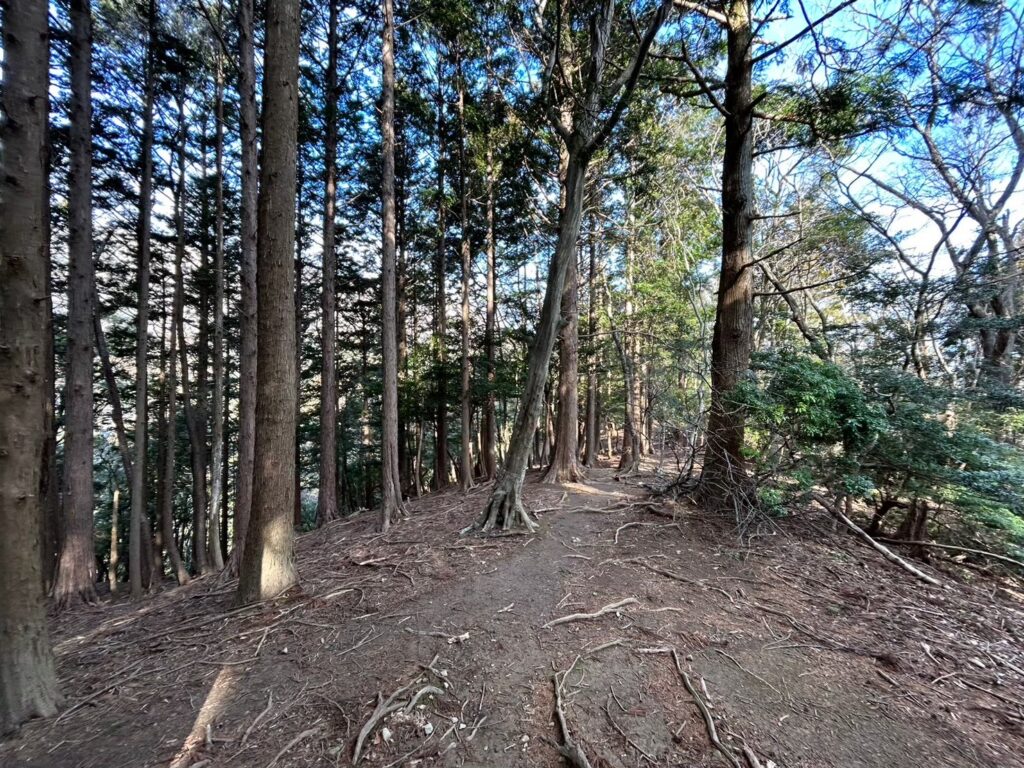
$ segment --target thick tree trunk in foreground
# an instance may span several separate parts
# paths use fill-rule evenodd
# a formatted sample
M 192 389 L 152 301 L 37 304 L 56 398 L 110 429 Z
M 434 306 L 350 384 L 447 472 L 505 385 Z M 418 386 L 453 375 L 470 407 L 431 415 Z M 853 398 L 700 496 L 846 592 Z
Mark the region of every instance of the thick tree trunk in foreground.
M 78 599 L 95 602 L 95 562 L 93 540 L 93 354 L 94 270 L 92 248 L 91 161 L 91 14 L 88 0 L 72 0 L 70 7 L 72 30 L 70 46 L 71 94 L 69 143 L 70 147 L 69 212 L 68 343 L 64 464 L 64 529 L 53 594 L 58 606 L 64 607 Z
M 723 508 L 731 505 L 743 492 L 746 481 L 746 462 L 742 454 L 744 435 L 744 414 L 730 402 L 734 390 L 748 368 L 753 344 L 753 312 L 752 225 L 754 213 L 753 170 L 753 120 L 750 6 L 748 0 L 737 0 L 731 4 L 728 20 L 728 59 L 724 98 L 726 137 L 722 181 L 723 249 L 711 359 L 712 395 L 705 460 L 702 479 L 703 494 L 710 504 Z
M 134 452 L 129 530 L 129 580 L 132 599 L 141 599 L 143 588 L 143 555 L 148 554 L 149 540 L 143 540 L 143 520 L 147 516 L 145 471 L 146 467 L 148 372 L 148 333 L 153 162 L 156 39 L 157 17 L 156 0 L 149 0 L 143 127 L 141 149 L 141 170 L 137 240 L 138 244 L 135 394 Z
M 237 575 L 244 551 L 252 501 L 255 425 L 257 359 L 257 288 L 256 284 L 257 238 L 257 112 L 255 96 L 255 71 L 253 29 L 253 0 L 239 0 L 238 11 L 239 46 L 239 85 L 240 105 L 239 112 L 241 151 L 241 213 L 240 220 L 241 280 L 239 382 L 238 472 L 232 548 L 226 575 Z
M 4 84 L 0 105 L 6 120 L 0 123 L 0 143 L 3 147 L 3 171 L 0 175 L 0 447 L 0 625 L 0 735 L 33 717 L 54 715 L 59 697 L 47 628 L 40 547 L 44 513 L 40 490 L 46 434 L 46 352 L 50 330 L 42 297 L 48 295 L 48 212 L 46 159 L 48 107 L 48 5 L 41 0 L 8 0 L 4 8 L 3 42 L 4 58 Z
M 383 0 L 382 65 L 382 84 L 383 88 L 381 124 L 383 162 L 382 179 L 382 205 L 383 239 L 381 276 L 383 356 L 382 457 L 382 502 L 378 527 L 383 531 L 387 531 L 394 517 L 404 515 L 398 460 L 397 341 L 395 163 L 395 139 L 394 122 L 395 100 L 394 27 L 394 11 L 393 0 Z
M 300 0 L 280 0 L 267 6 L 265 69 L 263 85 L 263 152 L 260 174 L 258 225 L 258 344 L 256 420 L 253 499 L 238 587 L 238 601 L 245 604 L 275 597 L 298 582 L 294 561 L 292 513 L 295 503 L 295 404 L 296 400 L 294 276 L 297 105 Z
M 337 24 L 337 0 L 329 0 L 327 86 L 325 116 L 325 178 L 321 308 L 322 312 L 321 335 L 322 360 L 320 398 L 320 453 L 317 516 L 317 526 L 337 518 L 337 393 L 335 356 L 336 332 L 336 296 L 335 281 L 337 260 L 335 238 L 337 111 Z
M 579 413 L 578 376 L 578 301 L 577 294 L 578 272 L 577 259 L 574 251 L 567 267 L 565 282 L 561 300 L 561 322 L 559 364 L 558 407 L 556 418 L 554 448 L 550 464 L 542 481 L 548 483 L 578 482 L 585 475 L 579 461 L 578 429 Z

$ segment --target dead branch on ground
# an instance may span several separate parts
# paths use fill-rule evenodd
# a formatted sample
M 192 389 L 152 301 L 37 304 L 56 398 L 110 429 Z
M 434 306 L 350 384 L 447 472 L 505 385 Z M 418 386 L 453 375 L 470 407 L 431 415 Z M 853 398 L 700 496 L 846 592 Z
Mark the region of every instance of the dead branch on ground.
M 608 604 L 597 611 L 592 613 L 580 613 L 572 614 L 550 621 L 542 626 L 542 628 L 550 628 L 562 624 L 575 621 L 595 619 L 607 614 L 612 613 L 625 606 L 639 603 L 636 597 L 628 597 L 614 603 Z

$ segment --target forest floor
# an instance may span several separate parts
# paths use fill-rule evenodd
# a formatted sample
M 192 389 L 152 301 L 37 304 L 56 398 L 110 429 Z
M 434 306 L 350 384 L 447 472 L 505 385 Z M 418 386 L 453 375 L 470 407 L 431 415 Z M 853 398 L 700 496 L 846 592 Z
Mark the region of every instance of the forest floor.
M 570 734 L 596 768 L 644 766 L 889 767 L 896 766 L 1024 766 L 1024 587 L 941 560 L 923 568 L 943 580 L 940 589 L 921 584 L 810 511 L 785 521 L 744 545 L 729 523 L 687 505 L 645 501 L 644 476 L 616 482 L 612 469 L 601 469 L 580 485 L 526 485 L 527 505 L 538 512 L 542 528 L 536 536 L 459 537 L 486 500 L 487 488 L 433 494 L 410 503 L 412 517 L 381 536 L 368 512 L 298 538 L 300 587 L 278 600 L 243 608 L 233 607 L 233 584 L 204 578 L 136 604 L 124 600 L 55 617 L 52 628 L 66 704 L 59 717 L 31 723 L 0 748 L 2 766 L 133 766 L 347 766 L 358 745 L 362 766 L 565 766 L 555 745 L 564 739 L 557 723 L 554 676 Z M 713 747 L 699 704 L 705 704 L 723 749 Z M 574 613 L 594 613 L 617 602 L 599 617 L 547 624 Z

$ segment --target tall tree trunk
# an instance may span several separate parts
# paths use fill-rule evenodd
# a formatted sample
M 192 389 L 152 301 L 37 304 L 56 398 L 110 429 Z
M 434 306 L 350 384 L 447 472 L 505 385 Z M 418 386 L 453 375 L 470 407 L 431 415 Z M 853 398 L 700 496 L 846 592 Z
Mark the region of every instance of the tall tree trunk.
M 71 83 L 69 211 L 68 346 L 64 464 L 64 523 L 61 549 L 53 591 L 57 606 L 64 607 L 79 599 L 90 603 L 96 601 L 93 533 L 93 335 L 91 326 L 94 309 L 94 270 L 92 250 L 91 157 L 91 48 L 92 36 L 91 13 L 88 0 L 72 0 L 70 6 L 71 28 L 70 59 Z
M 207 513 L 205 435 L 201 420 L 202 405 L 198 398 L 193 402 L 184 325 L 184 259 L 186 235 L 184 212 L 186 201 L 185 155 L 186 151 L 187 129 L 185 118 L 185 98 L 184 75 L 179 80 L 178 109 L 177 183 L 175 193 L 174 209 L 176 234 L 175 251 L 175 285 L 172 332 L 176 334 L 181 375 L 182 401 L 189 438 L 192 482 L 193 539 L 192 546 L 192 566 L 195 573 L 204 574 L 210 571 L 207 556 Z
M 337 396 L 335 352 L 336 330 L 335 306 L 336 302 L 336 250 L 335 237 L 337 110 L 337 85 L 338 49 L 337 32 L 338 17 L 337 0 L 329 0 L 327 85 L 325 112 L 325 178 L 321 307 L 322 311 L 321 343 L 322 359 L 320 398 L 320 456 L 317 512 L 316 525 L 322 525 L 337 518 Z
M 726 143 L 723 162 L 722 191 L 723 230 L 722 260 L 713 337 L 711 366 L 712 392 L 706 453 L 702 479 L 705 498 L 714 506 L 725 507 L 735 502 L 746 483 L 746 462 L 742 452 L 744 436 L 744 416 L 741 409 L 731 402 L 732 394 L 748 367 L 753 344 L 753 312 L 752 227 L 754 212 L 753 172 L 752 38 L 749 0 L 733 0 L 728 15 L 728 56 L 724 98 Z
M 258 342 L 256 428 L 253 501 L 238 585 L 238 602 L 248 603 L 275 597 L 296 583 L 292 518 L 294 503 L 296 379 L 293 252 L 295 237 L 296 146 L 298 122 L 298 72 L 300 0 L 280 0 L 267 6 L 265 70 L 263 85 L 263 157 L 260 171 L 257 286 L 258 290 Z
M 387 531 L 394 517 L 404 515 L 404 510 L 398 463 L 397 344 L 396 309 L 396 222 L 395 199 L 395 136 L 394 127 L 395 95 L 394 30 L 394 0 L 383 0 L 382 63 L 382 106 L 381 125 L 383 162 L 382 177 L 382 259 L 381 274 L 383 358 L 382 451 L 382 500 L 379 522 L 380 530 Z
M 558 404 L 554 435 L 554 448 L 549 467 L 543 478 L 543 482 L 552 483 L 578 482 L 585 475 L 579 463 L 578 424 L 579 399 L 578 392 L 578 267 L 575 251 L 567 267 L 565 283 L 561 299 L 561 321 L 559 367 Z
M 585 449 L 583 463 L 585 467 L 595 467 L 597 462 L 599 431 L 598 395 L 599 391 L 598 372 L 597 310 L 599 299 L 597 288 L 597 268 L 596 223 L 592 216 L 588 242 L 589 265 L 588 282 L 588 333 L 590 340 L 590 349 L 588 358 L 586 413 L 585 422 Z
M 487 207 L 486 211 L 487 233 L 487 282 L 486 305 L 485 346 L 487 361 L 487 396 L 484 415 L 483 450 L 483 464 L 487 479 L 494 480 L 497 472 L 496 451 L 497 430 L 496 407 L 496 287 L 497 279 L 495 213 L 495 171 L 493 149 L 488 143 L 486 164 L 487 184 Z
M 134 453 L 129 531 L 129 580 L 132 599 L 142 597 L 143 583 L 143 556 L 150 544 L 143 541 L 143 521 L 147 516 L 146 496 L 147 400 L 149 286 L 150 278 L 150 239 L 152 202 L 154 119 L 157 16 L 157 0 L 149 0 L 148 19 L 148 36 L 145 71 L 143 126 L 141 149 L 141 173 L 138 212 L 138 250 L 135 391 Z
M 238 86 L 240 98 L 241 182 L 240 233 L 241 268 L 238 455 L 238 474 L 232 548 L 227 570 L 227 575 L 237 575 L 244 551 L 252 503 L 254 460 L 257 365 L 257 195 L 258 190 L 257 167 L 257 120 L 254 43 L 253 34 L 253 0 L 238 0 L 239 60 Z
M 224 117 L 224 84 L 223 61 L 218 49 L 215 67 L 215 215 L 213 337 L 212 362 L 213 384 L 211 411 L 211 425 L 210 513 L 209 517 L 208 560 L 213 570 L 220 571 L 224 566 L 224 553 L 221 546 L 220 512 L 225 491 L 223 471 L 224 421 L 224 305 L 225 295 L 224 272 Z
M 434 334 L 436 383 L 435 392 L 436 413 L 435 418 L 435 461 L 433 485 L 435 489 L 444 488 L 448 483 L 449 470 L 448 455 L 446 345 L 447 320 L 446 299 L 446 226 L 447 206 L 445 192 L 445 174 L 444 157 L 446 144 L 445 135 L 445 114 L 443 60 L 439 57 L 437 68 L 438 90 L 436 100 L 438 147 L 438 157 L 436 165 L 437 208 L 437 237 L 434 268 L 435 292 L 433 327 Z
M 469 188 L 466 152 L 465 83 L 462 71 L 461 52 L 457 59 L 459 141 L 460 205 L 461 303 L 461 370 L 460 399 L 461 411 L 460 428 L 461 432 L 460 479 L 462 490 L 473 488 L 472 411 L 470 340 L 470 304 L 469 297 L 471 286 L 472 260 L 469 227 Z
M 640 382 L 638 372 L 638 344 L 634 326 L 635 308 L 635 255 L 632 245 L 632 215 L 630 202 L 627 198 L 626 213 L 626 226 L 624 250 L 625 276 L 625 300 L 624 305 L 625 335 L 616 335 L 617 349 L 620 355 L 625 381 L 625 405 L 622 449 L 618 468 L 620 472 L 627 473 L 634 471 L 639 465 L 643 454 L 642 439 L 642 422 L 640 400 Z
M 46 437 L 46 351 L 52 328 L 48 325 L 45 305 L 39 298 L 48 295 L 48 207 L 47 178 L 48 60 L 48 5 L 41 0 L 8 0 L 5 6 L 2 39 L 4 54 L 4 86 L 0 94 L 0 105 L 5 118 L 0 124 L 0 137 L 5 171 L 0 174 L 0 447 L 0 584 L 0 734 L 5 734 L 32 717 L 54 715 L 59 698 L 47 629 L 40 545 L 44 516 L 40 488 Z
M 176 357 L 177 345 L 176 320 L 178 311 L 179 295 L 177 272 L 182 268 L 176 252 L 175 265 L 176 273 L 172 303 L 171 335 L 167 359 L 167 373 L 165 383 L 167 406 L 167 415 L 163 440 L 163 465 L 160 469 L 162 493 L 160 497 L 160 509 L 159 513 L 163 547 L 167 553 L 171 568 L 179 585 L 188 584 L 189 576 L 183 562 L 174 533 L 174 497 L 177 421 L 177 366 Z

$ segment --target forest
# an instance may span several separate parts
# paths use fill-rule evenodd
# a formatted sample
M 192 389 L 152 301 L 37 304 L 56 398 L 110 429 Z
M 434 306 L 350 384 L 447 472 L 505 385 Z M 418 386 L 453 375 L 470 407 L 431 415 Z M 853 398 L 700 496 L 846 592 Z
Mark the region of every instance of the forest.
M 1 0 L 0 66 L 0 764 L 14 766 L 633 766 L 1024 766 L 1024 6 L 1002 0 Z

